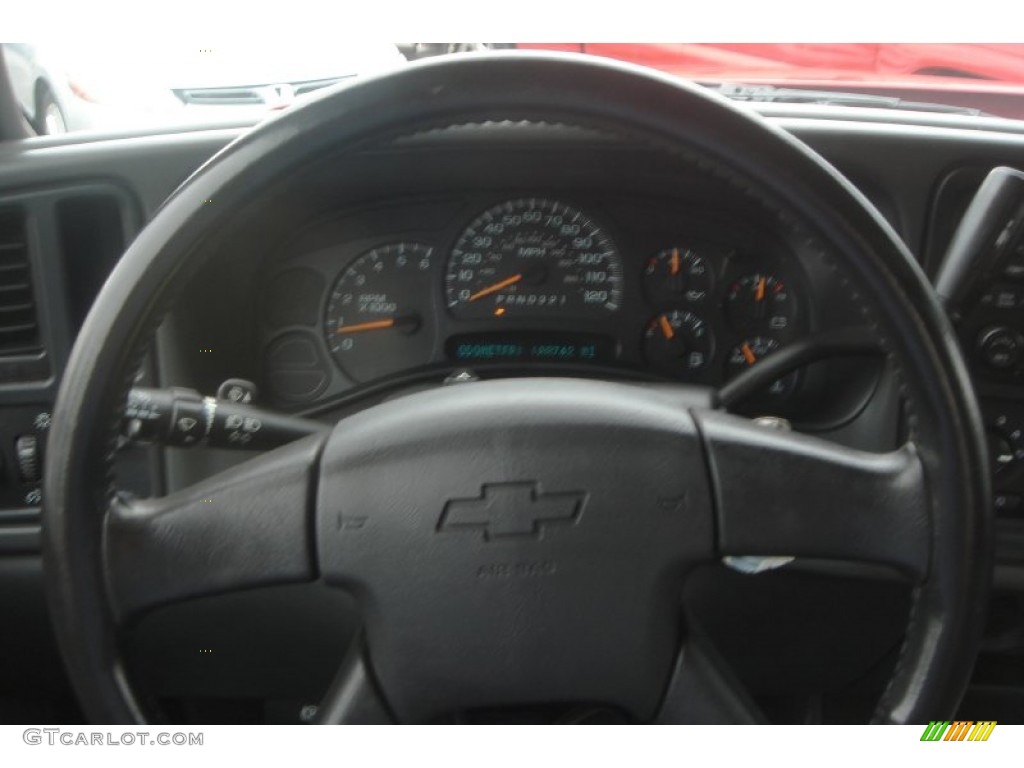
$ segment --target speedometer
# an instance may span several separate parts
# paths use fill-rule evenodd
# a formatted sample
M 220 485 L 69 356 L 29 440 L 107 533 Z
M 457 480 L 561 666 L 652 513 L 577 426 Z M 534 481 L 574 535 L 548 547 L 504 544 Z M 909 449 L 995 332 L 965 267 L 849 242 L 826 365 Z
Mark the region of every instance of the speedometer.
M 617 249 L 609 236 L 583 212 L 559 201 L 532 198 L 506 201 L 482 213 L 463 232 L 452 251 L 445 276 L 447 305 L 455 316 L 466 318 L 553 316 L 579 318 L 588 318 L 619 310 L 622 296 L 622 265 Z

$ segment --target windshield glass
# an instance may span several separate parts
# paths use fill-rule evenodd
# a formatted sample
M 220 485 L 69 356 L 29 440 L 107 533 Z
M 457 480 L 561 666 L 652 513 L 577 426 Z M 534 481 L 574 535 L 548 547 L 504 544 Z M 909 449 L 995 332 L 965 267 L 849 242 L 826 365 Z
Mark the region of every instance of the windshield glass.
M 277 42 L 273 46 L 232 44 L 198 48 L 147 43 L 130 47 L 120 46 L 115 56 L 106 47 L 84 44 L 9 43 L 2 45 L 8 77 L 26 123 L 35 134 L 53 134 L 82 131 L 116 132 L 169 127 L 250 124 L 288 108 L 321 89 L 428 57 L 510 49 L 572 52 L 611 58 L 654 68 L 677 77 L 698 81 L 737 101 L 824 104 L 839 106 L 945 112 L 1024 119 L 1024 44 L 936 43 L 748 43 L 726 44 L 688 43 L 351 43 L 341 45 Z

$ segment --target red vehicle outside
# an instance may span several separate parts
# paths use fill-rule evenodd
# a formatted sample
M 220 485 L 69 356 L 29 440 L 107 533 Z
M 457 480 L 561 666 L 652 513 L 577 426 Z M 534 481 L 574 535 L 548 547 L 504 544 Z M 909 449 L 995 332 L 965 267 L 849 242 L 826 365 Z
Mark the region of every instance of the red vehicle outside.
M 694 43 L 519 43 L 516 48 L 579 52 L 632 62 L 691 79 L 781 85 L 877 94 L 970 107 L 1005 117 L 1024 118 L 1020 97 L 1024 94 L 1024 44 L 957 44 L 895 43 L 831 44 L 782 43 L 701 44 Z

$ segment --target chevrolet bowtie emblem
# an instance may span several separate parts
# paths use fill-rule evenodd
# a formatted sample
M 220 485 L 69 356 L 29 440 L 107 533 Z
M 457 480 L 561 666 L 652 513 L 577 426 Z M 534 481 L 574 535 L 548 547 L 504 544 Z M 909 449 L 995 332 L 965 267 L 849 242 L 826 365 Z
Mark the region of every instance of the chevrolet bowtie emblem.
M 572 525 L 577 523 L 583 510 L 586 494 L 578 492 L 541 493 L 539 482 L 515 482 L 483 485 L 481 497 L 469 499 L 454 499 L 447 502 L 438 523 L 438 531 L 474 529 L 481 531 L 485 540 L 499 537 L 528 536 L 539 538 L 547 527 L 553 525 Z

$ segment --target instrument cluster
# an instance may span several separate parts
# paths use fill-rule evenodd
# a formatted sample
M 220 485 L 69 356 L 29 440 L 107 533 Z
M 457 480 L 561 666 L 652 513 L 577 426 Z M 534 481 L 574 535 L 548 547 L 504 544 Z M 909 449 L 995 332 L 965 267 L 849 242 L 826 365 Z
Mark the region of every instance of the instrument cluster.
M 588 370 L 592 375 L 636 377 L 719 386 L 812 329 L 814 318 L 805 270 L 783 240 L 753 224 L 710 213 L 684 210 L 662 200 L 647 207 L 633 202 L 581 201 L 549 196 L 510 196 L 490 201 L 435 206 L 437 222 L 406 211 L 377 217 L 392 224 L 394 234 L 381 225 L 326 224 L 317 236 L 299 239 L 274 261 L 266 280 L 266 319 L 262 338 L 265 378 L 272 396 L 283 404 L 302 405 L 394 379 L 437 378 L 458 369 L 501 375 L 540 375 Z M 800 392 L 803 383 L 798 372 L 775 382 L 759 396 L 764 406 L 780 406 Z M 332 241 L 335 228 L 360 235 Z

